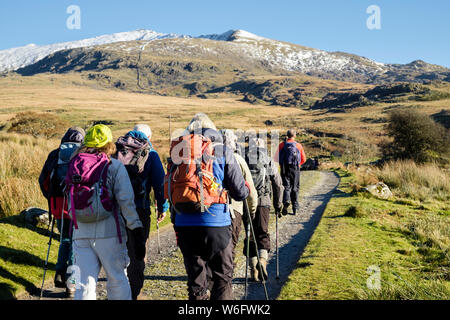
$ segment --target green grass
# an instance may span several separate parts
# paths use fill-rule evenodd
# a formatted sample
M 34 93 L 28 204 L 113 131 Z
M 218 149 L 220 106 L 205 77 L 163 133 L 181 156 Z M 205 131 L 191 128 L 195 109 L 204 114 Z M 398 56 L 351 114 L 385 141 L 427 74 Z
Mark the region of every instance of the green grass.
M 47 252 L 49 236 L 47 233 L 46 226 L 33 227 L 24 223 L 20 216 L 12 216 L 0 220 L 0 300 L 11 299 L 15 299 L 22 294 L 26 292 L 31 293 L 38 293 L 42 282 L 43 270 Z M 54 230 L 56 234 L 53 239 L 49 259 L 48 270 L 46 276 L 47 283 L 53 281 L 59 243 L 59 237 L 56 225 Z M 152 208 L 151 232 L 156 232 L 156 218 L 154 210 Z M 165 220 L 158 226 L 162 228 L 170 224 L 170 218 L 168 214 Z
M 43 273 L 43 267 L 45 262 L 47 251 L 49 238 L 45 229 L 39 227 L 35 228 L 26 225 L 19 216 L 5 218 L 0 220 L 0 300 L 9 299 L 15 299 L 17 295 L 26 292 L 38 292 L 41 284 Z M 52 280 L 54 276 L 54 271 L 59 243 L 56 235 L 52 242 L 49 259 L 48 270 L 46 277 L 47 280 Z
M 448 248 L 449 230 L 449 213 L 431 211 L 392 200 L 388 201 L 351 193 L 351 186 L 355 177 L 343 171 L 338 171 L 342 178 L 339 188 L 342 192 L 337 193 L 331 200 L 315 233 L 281 293 L 278 299 L 446 299 L 450 299 L 449 270 L 450 264 Z M 367 268 L 375 268 L 379 269 L 380 289 L 369 289 L 366 283 L 375 277 Z

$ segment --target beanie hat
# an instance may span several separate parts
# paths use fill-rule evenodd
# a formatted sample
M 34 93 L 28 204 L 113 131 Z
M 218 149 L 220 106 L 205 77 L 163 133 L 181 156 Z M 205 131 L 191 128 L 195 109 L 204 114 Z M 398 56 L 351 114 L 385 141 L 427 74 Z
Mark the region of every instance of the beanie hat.
M 84 144 L 87 148 L 88 147 L 100 148 L 106 145 L 107 143 L 112 142 L 113 138 L 110 128 L 105 125 L 101 124 L 97 124 L 89 129 L 84 139 Z

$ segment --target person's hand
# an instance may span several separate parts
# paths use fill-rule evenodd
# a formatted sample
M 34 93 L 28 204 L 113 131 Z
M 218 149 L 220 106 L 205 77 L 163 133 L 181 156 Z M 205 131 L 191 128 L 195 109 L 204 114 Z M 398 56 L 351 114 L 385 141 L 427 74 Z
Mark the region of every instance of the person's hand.
M 166 217 L 166 212 L 158 212 L 157 221 L 157 223 L 161 223 Z
M 282 216 L 282 208 L 275 208 L 275 213 L 280 219 Z
M 249 192 L 249 196 L 250 195 L 251 187 L 250 189 L 250 185 L 247 180 L 246 182 L 245 180 L 245 185 L 247 188 Z
M 142 260 L 145 258 L 146 252 L 146 240 L 144 235 L 144 231 L 142 227 L 139 227 L 131 231 L 134 241 L 135 256 L 136 260 Z

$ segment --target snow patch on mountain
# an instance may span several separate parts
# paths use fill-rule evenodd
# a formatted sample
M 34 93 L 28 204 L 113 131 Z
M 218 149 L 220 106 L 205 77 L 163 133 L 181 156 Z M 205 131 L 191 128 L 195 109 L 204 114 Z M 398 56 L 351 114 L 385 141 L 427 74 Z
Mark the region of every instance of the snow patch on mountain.
M 51 54 L 61 50 L 88 47 L 124 41 L 133 41 L 144 40 L 149 41 L 173 38 L 186 38 L 187 36 L 170 33 L 170 34 L 159 33 L 151 30 L 136 30 L 136 31 L 117 33 L 95 37 L 77 41 L 68 42 L 39 46 L 35 44 L 30 44 L 26 46 L 4 50 L 0 50 L 0 72 L 14 70 L 30 65 L 42 59 Z

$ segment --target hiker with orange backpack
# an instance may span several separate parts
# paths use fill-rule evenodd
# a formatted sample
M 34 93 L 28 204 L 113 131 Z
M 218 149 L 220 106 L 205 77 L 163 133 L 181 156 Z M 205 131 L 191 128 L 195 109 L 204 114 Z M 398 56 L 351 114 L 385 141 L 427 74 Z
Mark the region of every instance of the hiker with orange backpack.
M 280 144 L 275 156 L 275 161 L 279 163 L 284 188 L 283 201 L 283 207 L 282 214 L 287 216 L 289 208 L 292 202 L 292 215 L 295 215 L 299 209 L 299 204 L 298 199 L 300 184 L 300 168 L 306 161 L 306 156 L 302 145 L 295 141 L 296 133 L 295 129 L 289 129 L 287 132 L 287 137 L 285 141 Z
M 129 259 L 126 245 L 127 239 L 126 227 L 131 230 L 135 241 L 135 252 L 137 260 L 143 259 L 145 255 L 145 242 L 143 226 L 136 211 L 133 189 L 125 166 L 119 161 L 111 157 L 116 151 L 116 147 L 112 140 L 112 132 L 106 125 L 98 124 L 89 129 L 86 135 L 82 146 L 70 162 L 66 178 L 66 183 L 68 188 L 69 212 L 74 226 L 73 237 L 74 265 L 78 271 L 73 276 L 77 281 L 76 285 L 75 300 L 96 300 L 96 287 L 99 273 L 102 266 L 105 271 L 107 278 L 107 294 L 109 300 L 132 300 L 131 291 L 126 272 L 129 263 Z
M 188 278 L 188 292 L 190 300 L 229 300 L 233 299 L 232 292 L 233 262 L 232 253 L 233 245 L 231 231 L 231 218 L 228 197 L 238 201 L 244 201 L 249 196 L 249 187 L 243 178 L 242 173 L 231 151 L 223 145 L 222 138 L 212 121 L 203 112 L 194 116 L 184 133 L 178 138 L 172 140 L 167 173 L 165 177 L 165 196 L 171 204 L 171 217 L 177 237 L 177 243 L 182 253 Z M 208 279 L 210 274 L 211 286 Z
M 164 219 L 169 206 L 164 197 L 164 180 L 165 172 L 159 156 L 155 149 L 153 149 L 151 142 L 152 131 L 148 125 L 142 124 L 137 124 L 134 129 L 118 139 L 116 143 L 117 152 L 115 157 L 125 165 L 133 187 L 136 209 L 144 228 L 144 237 L 147 244 L 150 231 L 151 213 L 150 192 L 153 189 L 157 206 L 157 223 L 161 223 Z M 146 262 L 146 258 L 138 260 L 134 248 L 134 244 L 135 240 L 132 232 L 127 229 L 128 237 L 127 245 L 130 264 L 127 269 L 127 273 L 131 288 L 132 299 L 136 300 L 143 286 L 144 280 L 144 271 Z
M 66 286 L 67 274 L 67 267 L 73 264 L 72 247 L 72 241 L 70 231 L 70 218 L 67 211 L 67 199 L 64 195 L 65 187 L 65 178 L 67 171 L 68 164 L 72 155 L 79 147 L 83 141 L 86 132 L 81 128 L 77 127 L 71 127 L 62 137 L 60 146 L 49 154 L 38 179 L 42 193 L 48 201 L 49 205 L 49 212 L 56 221 L 57 227 L 60 234 L 60 243 L 58 253 L 54 283 L 55 287 L 66 288 L 66 293 L 67 297 L 73 297 L 74 290 Z

